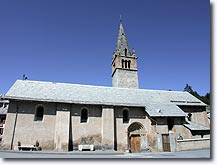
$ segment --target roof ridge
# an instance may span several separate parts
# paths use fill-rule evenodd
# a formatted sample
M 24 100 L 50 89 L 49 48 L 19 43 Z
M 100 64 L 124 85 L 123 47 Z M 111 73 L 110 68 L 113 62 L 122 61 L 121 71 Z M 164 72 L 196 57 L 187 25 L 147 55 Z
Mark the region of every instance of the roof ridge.
M 138 88 L 140 89 L 132 88 L 121 88 L 119 87 L 105 86 L 92 85 L 86 84 L 75 84 L 67 82 L 56 82 L 48 81 L 32 80 L 22 80 L 18 79 L 18 80 L 15 81 L 18 82 L 16 81 L 21 82 L 27 82 L 38 83 L 36 82 L 41 83 L 59 84 L 71 85 L 78 86 L 92 87 L 103 88 L 116 89 L 120 90 L 118 89 L 125 90 L 134 90 L 143 91 L 141 90 L 146 91 L 161 92 L 170 92 L 173 93 L 171 92 L 185 93 L 189 93 L 185 91 L 171 91 L 167 90 L 153 89 L 148 89 Z

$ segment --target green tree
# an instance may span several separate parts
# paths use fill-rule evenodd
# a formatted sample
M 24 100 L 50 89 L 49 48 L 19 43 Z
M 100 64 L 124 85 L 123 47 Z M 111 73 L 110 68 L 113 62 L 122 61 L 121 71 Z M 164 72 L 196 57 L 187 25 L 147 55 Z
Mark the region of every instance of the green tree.
M 203 102 L 208 105 L 210 105 L 210 91 L 208 94 L 207 92 L 205 96 L 200 96 L 197 92 L 193 90 L 191 86 L 188 84 L 187 83 L 184 89 L 184 91 L 191 93 L 191 94 Z

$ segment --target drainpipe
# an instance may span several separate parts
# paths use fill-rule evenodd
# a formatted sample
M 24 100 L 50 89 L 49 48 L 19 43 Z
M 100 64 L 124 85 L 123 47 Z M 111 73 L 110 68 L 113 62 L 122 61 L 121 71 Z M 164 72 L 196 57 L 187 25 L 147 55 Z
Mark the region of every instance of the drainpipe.
M 16 113 L 14 125 L 12 137 L 11 146 L 11 150 L 13 150 L 13 145 L 15 132 L 16 125 L 17 121 L 18 111 L 18 104 L 17 106 Z

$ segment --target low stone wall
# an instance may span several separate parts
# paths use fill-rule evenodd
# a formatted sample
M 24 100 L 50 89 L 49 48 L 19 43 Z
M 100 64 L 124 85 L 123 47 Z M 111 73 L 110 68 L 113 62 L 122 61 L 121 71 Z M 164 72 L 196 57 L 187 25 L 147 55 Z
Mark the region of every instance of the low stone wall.
M 177 151 L 191 150 L 198 149 L 203 149 L 210 148 L 210 138 L 199 138 L 197 139 L 189 139 L 177 140 Z

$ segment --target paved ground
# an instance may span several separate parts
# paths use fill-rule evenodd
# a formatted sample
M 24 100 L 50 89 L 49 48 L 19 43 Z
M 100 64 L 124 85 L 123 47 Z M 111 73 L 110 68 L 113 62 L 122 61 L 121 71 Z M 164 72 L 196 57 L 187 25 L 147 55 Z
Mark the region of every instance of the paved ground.
M 200 158 L 210 158 L 210 150 L 208 149 L 203 149 L 205 150 L 184 151 L 180 152 L 176 152 L 170 153 L 172 152 L 162 153 L 138 153 L 134 154 L 130 153 L 125 153 L 123 154 L 115 152 L 96 152 L 98 151 L 92 152 L 87 151 L 85 152 L 64 152 L 60 153 L 52 152 L 38 152 L 40 151 L 34 152 L 24 152 L 4 151 L 0 151 L 0 157 L 3 158 L 77 158 L 81 159 L 86 158 L 119 158 L 117 159 L 124 158 L 151 158 Z

